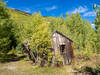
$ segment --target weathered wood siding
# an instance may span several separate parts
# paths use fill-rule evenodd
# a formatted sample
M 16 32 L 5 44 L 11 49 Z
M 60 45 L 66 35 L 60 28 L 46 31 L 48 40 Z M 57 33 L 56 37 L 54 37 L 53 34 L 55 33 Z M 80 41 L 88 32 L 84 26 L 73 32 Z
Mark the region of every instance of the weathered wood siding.
M 64 36 L 56 32 L 55 33 L 54 32 L 52 36 L 53 44 L 53 48 L 56 55 L 57 50 L 58 51 L 60 51 L 60 46 L 64 45 L 65 47 L 64 51 L 65 50 L 62 55 L 61 53 L 62 58 L 63 56 L 63 64 L 67 64 L 71 62 L 73 57 L 74 57 L 73 50 L 73 42 Z

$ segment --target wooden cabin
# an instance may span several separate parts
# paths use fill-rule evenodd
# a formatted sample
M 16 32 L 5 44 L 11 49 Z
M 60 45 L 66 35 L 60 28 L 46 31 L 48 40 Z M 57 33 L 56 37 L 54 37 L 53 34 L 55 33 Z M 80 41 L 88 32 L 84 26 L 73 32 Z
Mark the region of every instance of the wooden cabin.
M 57 31 L 55 31 L 54 33 L 53 31 L 52 37 L 53 45 L 52 46 L 54 50 L 54 57 L 58 56 L 55 54 L 58 52 L 60 52 L 60 56 L 61 56 L 63 60 L 63 64 L 67 64 L 71 63 L 72 59 L 74 58 L 73 49 L 73 41 L 69 38 L 61 33 Z

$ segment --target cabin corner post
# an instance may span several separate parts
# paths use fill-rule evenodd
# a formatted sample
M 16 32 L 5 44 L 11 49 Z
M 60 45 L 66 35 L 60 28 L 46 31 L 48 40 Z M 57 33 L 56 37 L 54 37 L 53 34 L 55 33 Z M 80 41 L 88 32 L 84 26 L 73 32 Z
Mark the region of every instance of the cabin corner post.
M 74 46 L 72 41 L 71 43 L 71 48 L 72 58 L 74 58 L 75 57 L 74 52 Z

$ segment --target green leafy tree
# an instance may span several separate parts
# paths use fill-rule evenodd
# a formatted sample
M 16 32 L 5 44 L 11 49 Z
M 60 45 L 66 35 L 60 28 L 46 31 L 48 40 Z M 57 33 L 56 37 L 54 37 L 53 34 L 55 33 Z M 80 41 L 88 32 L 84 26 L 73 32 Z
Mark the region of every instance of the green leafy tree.
M 97 40 L 96 44 L 97 48 L 97 52 L 100 52 L 100 9 L 99 9 L 96 14 L 96 17 L 94 22 L 95 24 L 97 36 Z
M 96 34 L 92 27 L 91 26 L 91 25 L 88 21 L 84 20 L 83 21 L 79 13 L 75 13 L 77 14 L 68 15 L 68 13 L 66 16 L 64 25 L 66 25 L 66 30 L 64 31 L 68 33 L 65 34 L 68 35 L 74 42 L 74 48 L 80 50 L 87 50 L 87 51 L 91 50 L 91 51 L 95 48 Z
M 15 43 L 14 39 L 13 35 L 14 36 L 12 32 L 12 28 L 13 28 L 12 24 L 13 24 L 12 20 L 11 20 L 9 12 L 10 12 L 8 8 L 6 7 L 5 3 L 4 3 L 0 0 L 0 51 L 1 53 L 5 53 L 9 52 L 10 49 L 11 51 L 12 45 L 13 47 L 15 45 L 14 41 Z
M 45 20 L 44 18 L 39 15 L 38 14 L 36 18 L 38 19 L 33 20 L 37 22 L 34 22 L 34 24 L 35 28 L 34 26 L 34 32 L 32 36 L 29 44 L 31 49 L 33 52 L 34 53 L 35 53 L 37 59 L 40 58 L 44 59 L 45 58 L 49 58 L 47 57 L 48 51 L 51 49 L 49 49 L 51 45 L 51 35 L 50 30 L 48 24 Z

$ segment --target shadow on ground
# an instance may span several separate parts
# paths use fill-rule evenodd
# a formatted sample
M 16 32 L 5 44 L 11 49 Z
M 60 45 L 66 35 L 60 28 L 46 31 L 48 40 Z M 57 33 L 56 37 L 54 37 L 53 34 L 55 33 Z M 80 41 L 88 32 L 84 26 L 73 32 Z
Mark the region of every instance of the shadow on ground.
M 1 63 L 12 62 L 18 61 L 23 59 L 26 58 L 26 55 L 21 55 L 9 54 L 10 55 L 0 56 L 0 61 Z

